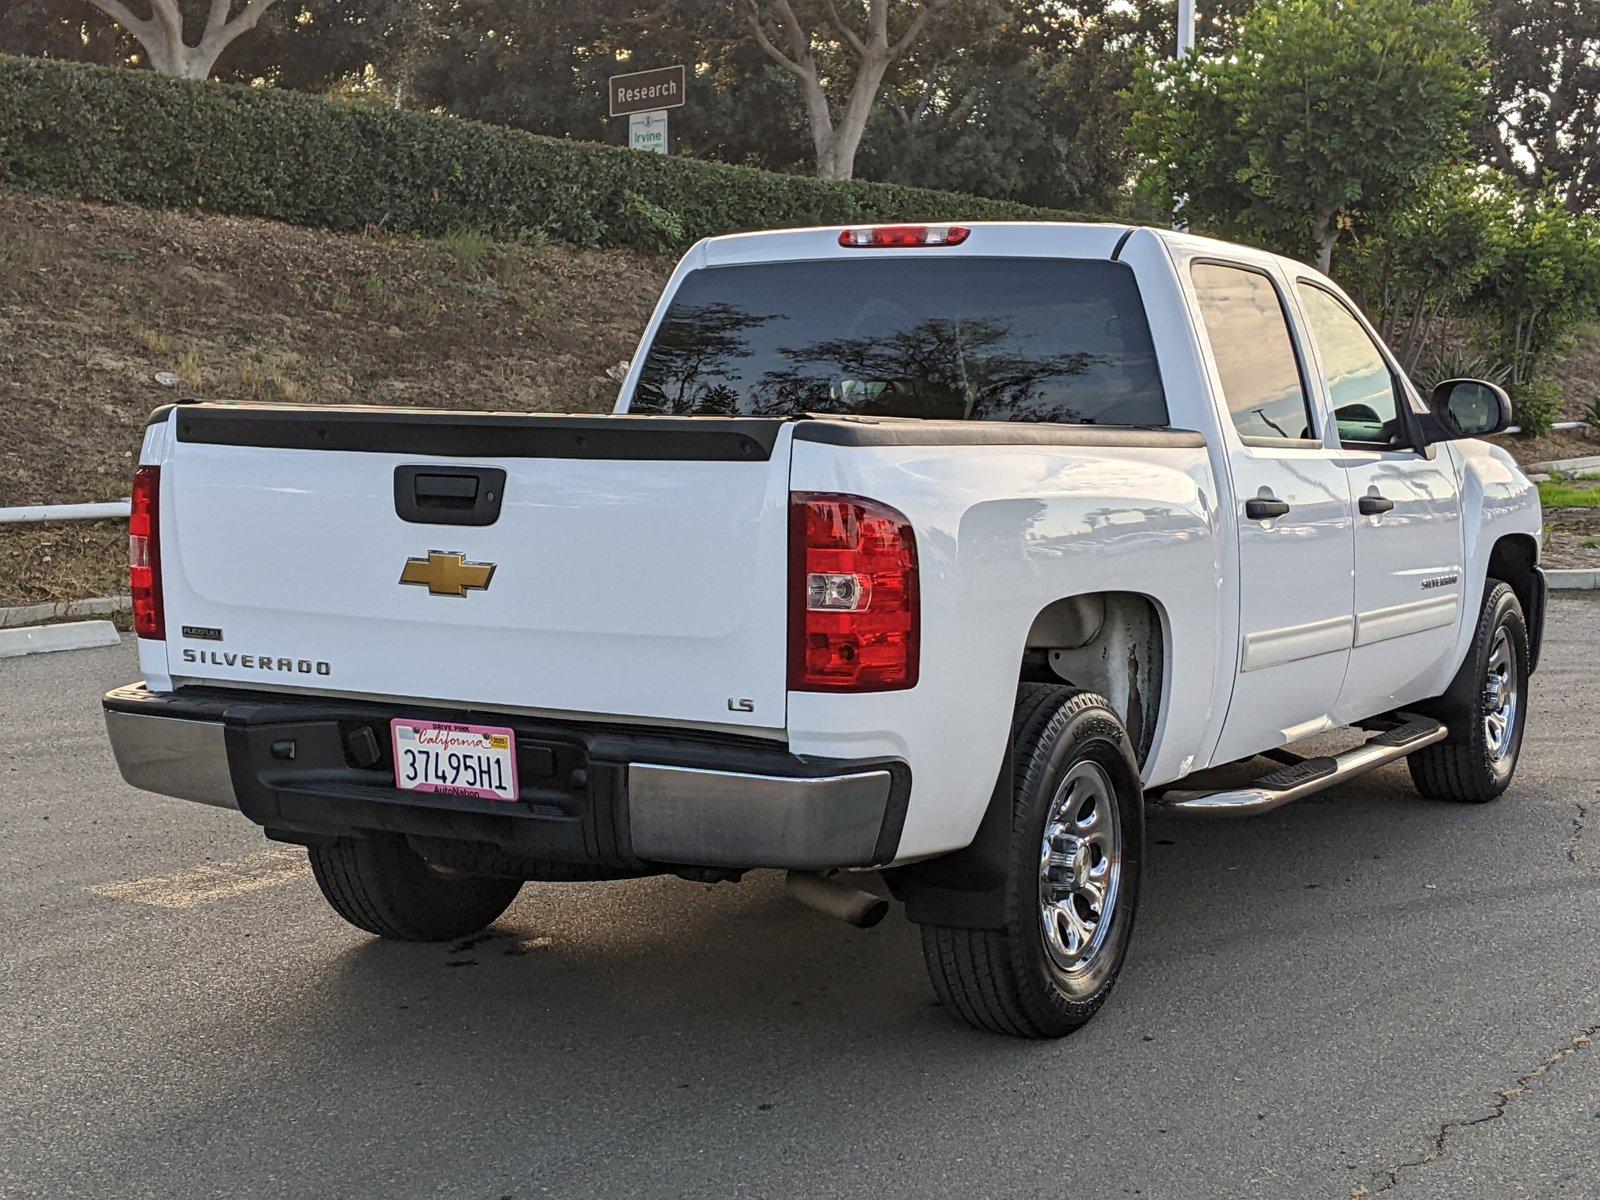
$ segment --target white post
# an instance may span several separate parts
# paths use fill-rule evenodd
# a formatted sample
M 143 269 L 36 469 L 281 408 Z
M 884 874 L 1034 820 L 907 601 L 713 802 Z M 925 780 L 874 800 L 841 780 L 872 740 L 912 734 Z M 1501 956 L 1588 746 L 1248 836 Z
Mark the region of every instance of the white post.
M 1196 19 L 1195 0 L 1178 0 L 1177 21 L 1176 58 L 1181 59 L 1192 52 L 1195 46 Z M 1187 222 L 1183 219 L 1182 212 L 1187 203 L 1188 195 L 1180 195 L 1175 200 L 1173 214 L 1173 229 L 1181 232 L 1187 229 Z

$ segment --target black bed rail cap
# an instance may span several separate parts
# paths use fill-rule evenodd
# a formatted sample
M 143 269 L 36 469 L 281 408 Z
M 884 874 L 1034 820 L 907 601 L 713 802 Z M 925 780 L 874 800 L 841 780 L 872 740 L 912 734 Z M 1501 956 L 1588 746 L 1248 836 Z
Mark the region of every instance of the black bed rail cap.
M 338 406 L 242 405 L 208 403 L 180 408 L 176 421 L 178 442 L 197 444 L 455 457 L 750 461 L 769 460 L 785 419 L 772 418 L 543 414 Z

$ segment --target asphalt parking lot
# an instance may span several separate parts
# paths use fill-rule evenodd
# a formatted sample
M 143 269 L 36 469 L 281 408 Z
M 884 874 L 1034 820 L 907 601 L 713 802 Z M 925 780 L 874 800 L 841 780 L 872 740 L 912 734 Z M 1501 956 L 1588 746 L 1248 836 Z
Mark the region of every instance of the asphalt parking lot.
M 449 947 L 385 945 L 343 924 L 324 905 L 298 851 L 268 843 L 237 814 L 145 795 L 121 783 L 104 742 L 97 698 L 137 674 L 129 645 L 0 662 L 0 1197 L 411 1196 L 830 1196 L 1438 1197 L 1600 1197 L 1600 597 L 1556 597 L 1521 770 L 1511 795 L 1487 807 L 1456 807 L 1419 800 L 1402 765 L 1251 821 L 1154 820 L 1146 887 L 1128 967 L 1107 1009 L 1081 1033 L 1057 1044 L 1020 1043 L 963 1030 L 936 1008 L 912 928 L 897 913 L 874 931 L 855 931 L 787 902 L 772 872 L 733 888 L 657 880 L 601 885 L 532 885 L 488 935 Z

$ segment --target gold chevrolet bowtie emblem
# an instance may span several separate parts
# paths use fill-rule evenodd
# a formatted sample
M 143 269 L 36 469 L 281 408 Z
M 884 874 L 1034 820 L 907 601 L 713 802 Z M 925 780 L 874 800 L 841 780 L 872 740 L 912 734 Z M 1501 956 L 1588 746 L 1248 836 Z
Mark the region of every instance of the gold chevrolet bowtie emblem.
M 492 579 L 497 564 L 466 562 L 464 554 L 431 550 L 425 558 L 407 558 L 399 583 L 426 586 L 430 594 L 465 597 L 469 589 L 487 589 Z

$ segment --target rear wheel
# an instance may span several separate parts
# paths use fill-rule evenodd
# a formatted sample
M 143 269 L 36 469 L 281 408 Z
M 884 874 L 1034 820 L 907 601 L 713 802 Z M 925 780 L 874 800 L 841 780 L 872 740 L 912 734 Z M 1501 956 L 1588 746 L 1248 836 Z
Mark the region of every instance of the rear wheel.
M 1139 887 L 1143 837 L 1142 790 L 1122 722 L 1102 697 L 1055 684 L 1023 684 L 1014 717 L 1013 821 L 1003 929 L 983 930 L 923 925 L 922 944 L 930 976 L 943 1004 L 971 1026 L 991 1032 L 1034 1038 L 1065 1036 L 1089 1020 L 1106 998 L 1120 970 L 1131 932 Z
M 1451 731 L 1449 739 L 1411 754 L 1407 761 L 1418 791 L 1430 798 L 1479 803 L 1497 798 L 1509 786 L 1517 765 L 1527 713 L 1529 647 L 1527 629 L 1519 601 L 1509 583 L 1490 580 L 1472 645 L 1455 682 L 1435 706 Z
M 512 903 L 522 884 L 517 880 L 464 874 L 435 868 L 397 837 L 345 838 L 308 848 L 315 879 L 329 905 L 350 924 L 381 937 L 410 941 L 446 941 L 468 936 L 491 924 Z

